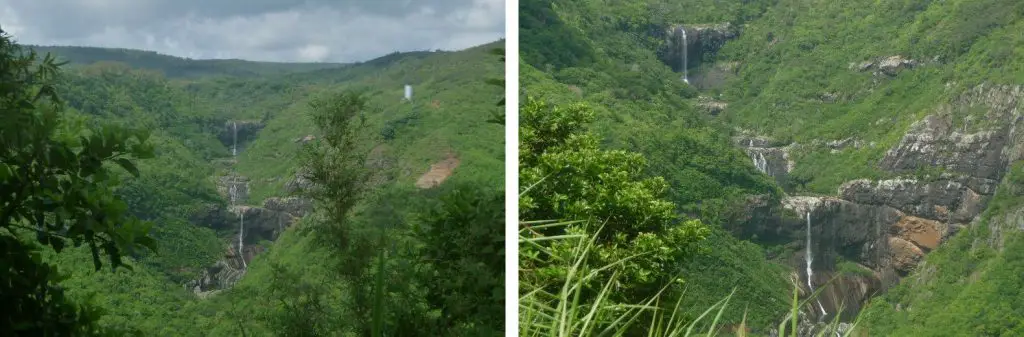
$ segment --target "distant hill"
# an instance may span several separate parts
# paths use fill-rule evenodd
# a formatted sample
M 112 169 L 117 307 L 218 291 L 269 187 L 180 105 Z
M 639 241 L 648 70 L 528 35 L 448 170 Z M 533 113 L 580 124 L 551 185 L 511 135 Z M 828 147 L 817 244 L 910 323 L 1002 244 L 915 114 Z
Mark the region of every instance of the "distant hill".
M 162 71 L 169 78 L 190 78 L 217 75 L 248 77 L 317 70 L 342 67 L 346 65 L 342 63 L 302 63 L 280 62 L 264 62 L 235 59 L 191 59 L 162 54 L 151 51 L 129 49 L 68 46 L 27 46 L 42 54 L 50 53 L 74 65 L 86 65 L 101 62 L 122 62 L 132 67 Z

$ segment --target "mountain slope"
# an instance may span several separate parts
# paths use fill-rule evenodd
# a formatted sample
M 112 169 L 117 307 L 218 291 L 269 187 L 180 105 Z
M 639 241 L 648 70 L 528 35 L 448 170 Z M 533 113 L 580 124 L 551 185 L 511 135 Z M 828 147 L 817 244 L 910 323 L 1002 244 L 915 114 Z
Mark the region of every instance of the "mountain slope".
M 528 93 L 565 101 L 586 101 L 598 106 L 607 146 L 639 149 L 661 169 L 650 172 L 672 180 L 676 200 L 691 214 L 723 224 L 734 236 L 753 242 L 800 283 L 803 292 L 822 287 L 821 307 L 805 308 L 812 318 L 822 311 L 830 318 L 839 313 L 845 321 L 867 307 L 861 326 L 873 335 L 931 334 L 1012 335 L 1020 324 L 1009 316 L 1021 306 L 1006 294 L 1019 286 L 1002 272 L 1016 270 L 1011 252 L 1002 248 L 986 249 L 978 246 L 1005 247 L 1015 245 L 1015 175 L 1024 141 L 1019 132 L 1024 66 L 1020 59 L 1024 5 L 1015 1 L 877 1 L 870 4 L 797 0 L 733 2 L 703 1 L 648 1 L 523 2 L 523 83 Z M 728 271 L 763 270 L 763 259 L 693 274 L 726 283 Z M 739 174 L 753 167 L 786 192 L 754 183 L 759 179 Z M 757 324 L 782 319 L 778 311 L 763 310 L 767 318 Z M 740 199 L 714 196 L 745 194 L 771 197 Z M 767 293 L 787 291 L 783 285 L 763 287 Z M 1000 310 L 980 310 L 981 303 Z M 760 302 L 751 307 L 775 308 Z
M 275 320 L 285 309 L 265 300 L 294 290 L 302 284 L 322 282 L 304 271 L 333 272 L 330 258 L 308 259 L 323 247 L 310 244 L 313 234 L 284 229 L 317 220 L 299 220 L 316 209 L 291 195 L 300 163 L 298 153 L 302 145 L 321 136 L 309 118 L 313 99 L 345 91 L 361 91 L 372 107 L 365 115 L 363 148 L 373 149 L 374 185 L 352 217 L 365 232 L 387 227 L 402 238 L 428 224 L 427 211 L 439 207 L 441 197 L 458 190 L 490 191 L 501 186 L 503 144 L 500 127 L 486 122 L 501 91 L 485 83 L 486 78 L 501 76 L 501 65 L 489 51 L 502 45 L 498 42 L 456 52 L 395 54 L 353 65 L 269 64 L 244 61 L 188 60 L 147 52 L 81 47 L 37 47 L 41 51 L 51 51 L 72 62 L 64 68 L 61 91 L 69 106 L 68 117 L 85 125 L 117 124 L 151 130 L 157 157 L 139 162 L 140 178 L 123 177 L 124 183 L 118 192 L 136 216 L 155 222 L 158 253 L 134 256 L 135 272 L 91 271 L 89 250 L 76 249 L 49 257 L 73 276 L 63 283 L 75 301 L 94 304 L 107 311 L 100 324 L 150 335 L 237 335 L 242 327 L 248 334 L 271 335 L 285 324 Z M 416 301 L 408 306 L 394 306 L 387 322 L 402 322 L 398 315 L 416 315 L 426 324 L 436 320 L 436 302 L 425 297 L 421 275 L 396 267 L 404 278 L 394 278 L 391 301 Z M 350 304 L 333 302 L 331 322 L 342 323 L 355 317 Z M 390 262 L 404 265 L 421 258 L 402 245 L 402 256 Z M 336 280 L 326 283 L 334 294 L 346 293 L 353 285 Z M 417 181 L 439 163 L 448 163 L 419 187 Z M 413 85 L 413 102 L 402 101 L 403 84 Z M 280 283 L 281 272 L 297 274 L 296 279 Z M 343 323 L 333 332 L 354 330 Z M 422 248 L 416 238 L 401 241 Z

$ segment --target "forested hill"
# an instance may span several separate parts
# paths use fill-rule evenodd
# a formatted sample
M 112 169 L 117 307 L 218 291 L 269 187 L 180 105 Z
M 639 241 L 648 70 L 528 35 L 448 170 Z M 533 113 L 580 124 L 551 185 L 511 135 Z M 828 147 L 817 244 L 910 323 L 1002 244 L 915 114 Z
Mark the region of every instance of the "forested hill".
M 1024 66 L 1020 58 L 1024 27 L 1024 3 L 1007 0 L 961 1 L 876 1 L 869 4 L 831 1 L 594 1 L 521 1 L 523 80 L 526 93 L 555 103 L 587 102 L 597 115 L 591 126 L 604 141 L 603 147 L 640 151 L 649 163 L 648 175 L 665 177 L 672 199 L 683 214 L 726 229 L 725 241 L 758 245 L 734 265 L 729 246 L 711 244 L 711 264 L 684 273 L 691 297 L 723 298 L 732 285 L 740 288 L 723 320 L 738 323 L 747 308 L 750 327 L 783 320 L 785 308 L 759 300 L 771 296 L 741 295 L 754 289 L 783 296 L 792 292 L 789 282 L 766 283 L 743 278 L 770 265 L 784 266 L 782 275 L 798 281 L 803 299 L 812 289 L 822 289 L 817 300 L 808 301 L 800 331 L 815 330 L 815 319 L 851 321 L 860 313 L 859 331 L 874 336 L 929 335 L 1020 335 L 1021 320 L 1008 316 L 1023 309 L 1019 297 L 1005 296 L 1019 287 L 1019 259 L 1013 255 L 1019 242 L 1019 174 Z M 746 174 L 751 170 L 771 181 L 767 185 Z
M 500 125 L 488 122 L 500 108 L 496 104 L 504 92 L 487 81 L 502 77 L 503 65 L 493 50 L 504 46 L 500 41 L 459 51 L 397 53 L 355 64 L 268 63 L 237 60 L 191 60 L 142 51 L 80 47 L 32 47 L 71 62 L 61 68 L 55 91 L 66 104 L 60 116 L 59 133 L 73 135 L 111 127 L 143 130 L 154 155 L 134 162 L 138 178 L 118 170 L 115 196 L 123 199 L 130 214 L 153 224 L 156 253 L 140 249 L 122 258 L 135 270 L 94 269 L 89 247 L 47 251 L 46 257 L 71 277 L 61 282 L 69 303 L 88 304 L 105 312 L 97 325 L 119 336 L 133 331 L 147 336 L 308 335 L 367 334 L 371 332 L 495 335 L 502 325 L 501 268 L 503 133 Z M 474 282 L 438 281 L 435 275 L 463 275 Z M 61 321 L 69 325 L 85 324 L 87 317 Z M 406 84 L 412 87 L 411 101 L 403 98 Z M 462 249 L 446 249 L 453 241 Z
M 281 74 L 342 67 L 347 64 L 335 63 L 300 63 L 248 61 L 237 59 L 198 59 L 184 58 L 161 54 L 151 51 L 128 49 L 71 46 L 42 46 L 30 45 L 29 47 L 42 54 L 49 53 L 59 56 L 59 61 L 67 61 L 73 64 L 87 65 L 99 62 L 120 62 L 135 68 L 156 70 L 171 78 L 186 77 L 192 78 L 216 75 L 249 77 Z

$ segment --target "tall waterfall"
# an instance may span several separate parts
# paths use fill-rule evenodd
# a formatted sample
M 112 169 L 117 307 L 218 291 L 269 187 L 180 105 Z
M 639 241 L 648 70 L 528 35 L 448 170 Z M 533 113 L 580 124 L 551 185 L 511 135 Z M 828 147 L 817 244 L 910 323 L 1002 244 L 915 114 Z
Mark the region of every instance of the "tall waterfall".
M 806 253 L 805 258 L 806 264 L 807 284 L 810 292 L 813 293 L 814 289 L 812 283 L 812 277 L 813 273 L 812 266 L 813 257 L 812 252 L 811 220 L 811 214 L 809 210 L 806 214 L 807 224 L 806 228 L 807 246 L 805 251 Z M 820 301 L 816 299 L 818 305 L 823 317 L 828 315 Z
M 684 27 L 680 26 L 679 29 L 682 41 L 681 66 L 683 74 L 682 80 L 687 83 L 689 83 L 688 78 L 688 59 L 687 61 L 688 53 L 688 47 L 686 31 Z
M 238 243 L 238 254 L 242 263 L 243 269 L 247 269 L 247 265 L 245 259 L 243 246 L 244 230 L 244 209 L 240 213 Z M 236 205 L 238 201 L 238 197 L 237 178 L 233 177 L 230 183 L 229 191 L 230 201 L 231 205 Z M 237 122 L 232 121 L 233 134 L 232 155 L 233 157 L 237 156 Z
M 233 128 L 233 139 L 232 152 L 232 156 L 236 156 L 237 154 L 237 124 L 236 122 L 232 122 Z
M 239 255 L 241 258 L 243 269 L 247 269 L 247 265 L 245 259 L 243 247 L 244 229 L 244 210 L 240 214 L 239 236 L 238 243 L 239 251 Z

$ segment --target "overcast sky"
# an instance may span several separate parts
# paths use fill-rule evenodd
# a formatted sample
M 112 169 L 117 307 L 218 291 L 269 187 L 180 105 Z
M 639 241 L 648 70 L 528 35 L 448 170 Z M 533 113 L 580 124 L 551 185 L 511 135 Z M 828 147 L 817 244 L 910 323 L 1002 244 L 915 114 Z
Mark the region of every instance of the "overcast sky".
M 347 62 L 364 61 L 396 51 L 431 50 L 437 49 L 456 50 L 483 44 L 504 37 L 504 0 L 170 0 L 0 0 L 0 27 L 22 44 L 94 46 L 151 50 L 170 55 L 195 58 L 236 58 L 265 61 Z

